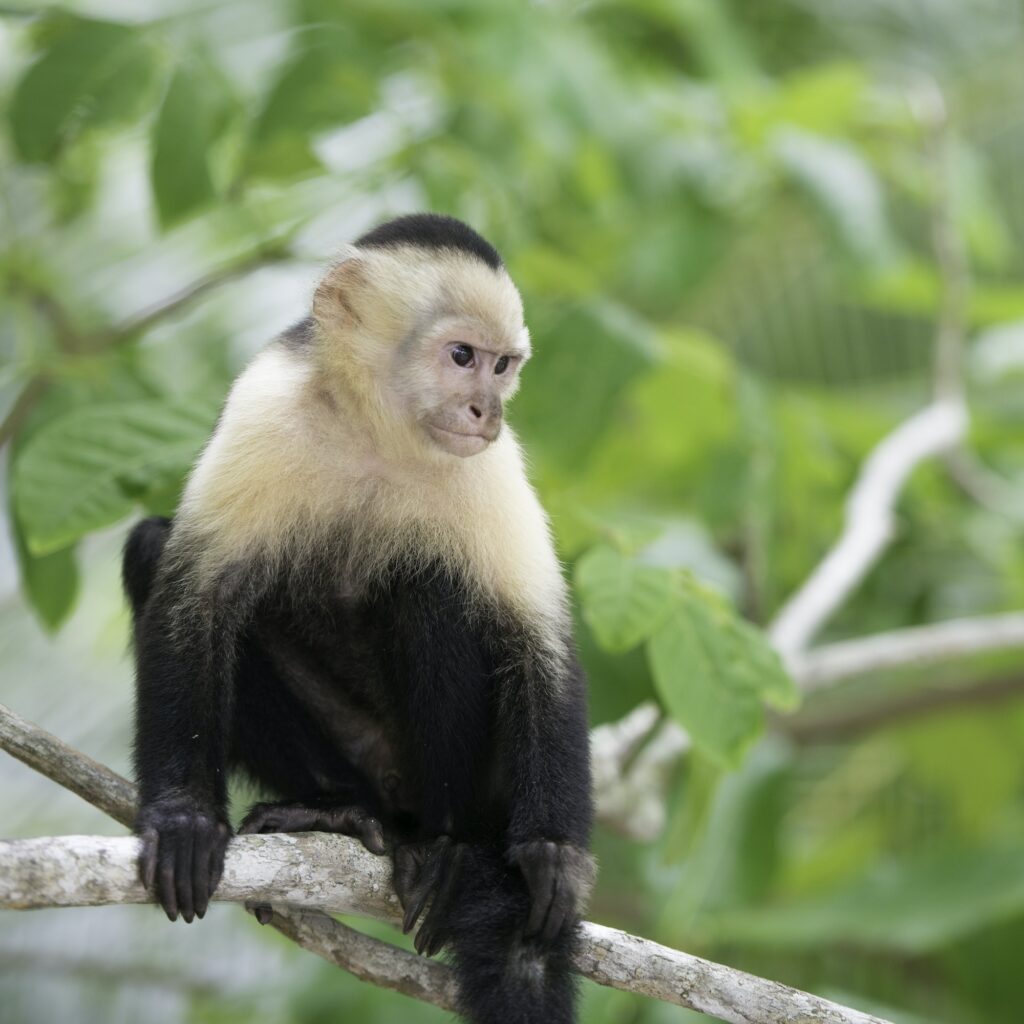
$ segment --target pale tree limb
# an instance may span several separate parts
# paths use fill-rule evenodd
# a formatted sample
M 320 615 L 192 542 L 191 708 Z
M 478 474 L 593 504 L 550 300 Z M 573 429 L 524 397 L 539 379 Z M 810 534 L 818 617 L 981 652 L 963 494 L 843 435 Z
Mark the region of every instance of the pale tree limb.
M 927 459 L 953 449 L 967 433 L 968 417 L 965 405 L 959 397 L 940 398 L 899 425 L 874 448 L 865 461 L 845 506 L 844 525 L 840 536 L 796 593 L 785 603 L 768 630 L 768 637 L 787 663 L 802 652 L 873 567 L 893 537 L 895 525 L 895 507 L 904 486 L 916 468 Z
M 800 991 L 686 954 L 611 928 L 584 923 L 575 966 L 580 973 L 598 983 L 705 1012 L 735 1024 L 792 1020 L 842 1024 L 880 1024 L 879 1019 Z M 371 854 L 352 838 L 321 833 L 237 837 L 231 842 L 216 899 L 244 903 L 252 901 L 364 916 L 397 923 L 401 910 L 390 884 L 388 859 Z M 147 903 L 152 899 L 139 882 L 136 865 L 140 842 L 134 837 L 65 836 L 0 842 L 0 906 L 17 909 Z M 376 969 L 364 960 L 359 963 L 363 978 L 374 981 L 401 966 L 401 991 L 411 995 L 405 960 L 424 961 L 373 939 L 369 947 L 382 958 Z M 429 991 L 432 1002 L 448 1006 L 454 993 L 449 974 L 420 970 L 416 979 L 421 999 Z M 288 919 L 295 937 L 303 937 L 302 917 Z M 438 994 L 432 988 L 440 979 L 444 986 Z M 322 928 L 317 918 L 312 930 Z
M 912 473 L 927 460 L 941 456 L 948 471 L 974 500 L 1017 521 L 1024 520 L 1024 502 L 1017 490 L 987 469 L 966 448 L 969 420 L 963 376 L 963 353 L 968 326 L 970 270 L 966 251 L 957 226 L 951 185 L 952 163 L 948 116 L 943 94 L 933 79 L 920 80 L 908 98 L 922 128 L 932 176 L 929 208 L 932 246 L 941 286 L 933 343 L 932 402 L 903 422 L 881 440 L 867 456 L 846 501 L 840 535 L 798 590 L 786 601 L 767 630 L 769 638 L 801 689 L 814 689 L 878 669 L 936 661 L 941 657 L 1024 645 L 1019 633 L 1020 613 L 984 619 L 939 624 L 809 649 L 821 629 L 854 592 L 888 548 L 895 532 L 897 503 Z M 652 833 L 654 823 L 665 818 L 662 794 L 641 789 L 641 778 L 628 771 L 610 787 L 622 829 L 641 838 Z M 647 737 L 658 735 L 658 748 L 684 754 L 689 747 L 688 737 L 678 726 L 662 725 L 656 733 L 651 706 L 643 706 L 639 721 L 649 722 Z M 631 737 L 631 751 L 643 747 L 646 737 Z M 613 722 L 605 738 L 606 744 L 618 736 Z M 661 764 L 660 771 L 667 773 L 672 765 Z
M 591 731 L 591 748 L 597 817 L 605 825 L 629 838 L 641 841 L 652 841 L 662 832 L 666 819 L 664 793 L 670 775 L 679 759 L 690 747 L 689 737 L 678 724 L 665 719 L 656 703 L 645 701 L 619 720 L 596 727 Z
M 397 948 L 370 938 L 317 910 L 294 910 L 276 907 L 270 925 L 309 950 L 360 978 L 420 999 L 424 990 L 443 994 L 454 986 L 445 964 L 424 960 Z M 131 828 L 136 812 L 136 788 L 127 780 L 0 704 L 0 746 L 29 766 L 108 814 L 115 820 Z M 424 986 L 424 972 L 433 982 Z
M 390 864 L 345 836 L 310 834 L 235 837 L 230 844 L 217 899 L 276 905 L 272 923 L 288 937 L 367 981 L 451 1009 L 456 992 L 450 968 L 365 936 L 325 915 L 324 910 L 397 922 L 401 911 L 390 881 Z M 882 1020 L 783 985 L 695 957 L 611 928 L 584 922 L 576 968 L 597 983 L 656 998 L 713 1015 L 732 1024 L 775 1024 L 781 1020 L 822 1024 L 887 1024 Z M 0 907 L 70 906 L 152 902 L 138 880 L 137 869 L 138 840 L 133 837 L 68 837 L 0 842 Z M 16 725 L 0 734 L 0 746 L 12 735 L 24 760 L 59 782 L 74 775 L 77 762 L 85 771 L 73 790 L 87 799 L 96 794 L 123 819 L 131 813 L 135 796 L 129 783 L 40 730 L 41 741 L 55 756 L 51 764 L 42 756 L 26 756 L 34 727 L 18 718 Z M 0 721 L 15 717 L 0 704 Z
M 845 680 L 881 670 L 921 666 L 981 654 L 1024 647 L 1024 612 L 1010 612 L 996 615 L 953 620 L 897 630 L 820 646 L 797 655 L 791 666 L 792 673 L 803 692 L 810 692 Z
M 274 907 L 270 925 L 308 951 L 345 970 L 361 980 L 432 1004 L 449 1011 L 455 1011 L 457 990 L 453 972 L 447 964 L 415 955 L 367 935 L 336 920 L 319 911 Z
M 0 703 L 0 747 L 36 771 L 74 793 L 129 829 L 133 826 L 136 810 L 136 788 L 126 779 L 27 720 Z
M 663 717 L 656 703 L 646 700 L 621 719 L 595 728 L 591 735 L 598 817 L 608 827 L 638 841 L 651 841 L 658 836 L 666 823 L 665 789 L 672 771 L 691 747 L 690 737 L 678 724 Z M 806 694 L 878 671 L 923 666 L 981 654 L 1024 648 L 1024 611 L 956 620 L 903 629 L 821 646 L 791 656 L 788 668 L 798 687 Z M 908 702 L 905 693 L 895 693 L 875 703 L 870 720 L 876 724 L 884 721 L 884 709 L 891 704 L 894 713 Z M 810 733 L 812 728 L 788 730 L 785 719 L 775 719 L 784 732 Z M 931 702 L 922 700 L 920 707 L 931 707 Z M 910 707 L 918 707 L 919 701 L 911 701 Z

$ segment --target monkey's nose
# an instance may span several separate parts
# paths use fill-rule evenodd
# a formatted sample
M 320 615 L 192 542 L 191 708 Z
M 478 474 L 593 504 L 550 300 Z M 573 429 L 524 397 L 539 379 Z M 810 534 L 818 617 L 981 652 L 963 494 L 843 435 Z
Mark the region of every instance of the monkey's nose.
M 483 416 L 482 412 L 478 406 L 474 404 L 470 404 L 469 409 L 471 413 L 475 418 L 479 419 Z

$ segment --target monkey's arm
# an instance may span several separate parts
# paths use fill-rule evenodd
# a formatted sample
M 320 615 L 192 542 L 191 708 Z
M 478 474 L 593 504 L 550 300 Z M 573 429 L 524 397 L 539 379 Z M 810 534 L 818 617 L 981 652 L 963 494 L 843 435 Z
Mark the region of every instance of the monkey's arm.
M 140 793 L 140 807 L 135 827 L 143 842 L 139 866 L 145 886 L 154 888 L 169 919 L 202 917 L 220 877 L 230 829 L 227 819 L 227 752 L 233 694 L 234 649 L 245 620 L 246 604 L 235 595 L 220 593 L 215 601 L 194 591 L 182 569 L 159 580 L 135 625 L 137 676 L 135 761 Z
M 569 653 L 559 672 L 539 670 L 536 658 L 514 659 L 515 668 L 504 682 L 499 747 L 508 787 L 511 813 L 507 838 L 507 859 L 521 869 L 530 891 L 531 909 L 525 932 L 550 940 L 577 920 L 595 877 L 594 862 L 588 850 L 593 814 L 585 677 L 574 653 Z

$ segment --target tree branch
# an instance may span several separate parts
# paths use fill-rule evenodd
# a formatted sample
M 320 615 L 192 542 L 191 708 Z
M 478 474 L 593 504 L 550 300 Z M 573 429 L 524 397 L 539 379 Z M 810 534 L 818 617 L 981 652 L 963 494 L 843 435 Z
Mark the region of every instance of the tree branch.
M 233 280 L 266 266 L 285 261 L 291 258 L 291 251 L 285 246 L 260 249 L 238 262 L 214 271 L 136 314 L 120 324 L 85 336 L 82 340 L 85 347 L 92 351 L 115 347 L 130 341 L 164 318 L 186 307 L 207 293 Z
M 966 332 L 970 274 L 966 252 L 957 226 L 951 184 L 951 158 L 947 109 L 941 90 L 934 80 L 926 78 L 910 93 L 909 102 L 924 131 L 924 144 L 931 176 L 930 219 L 932 248 L 942 286 L 933 342 L 932 403 L 896 428 L 869 455 L 847 502 L 844 528 L 839 538 L 797 593 L 782 607 L 768 633 L 786 661 L 807 648 L 816 634 L 868 573 L 887 546 L 893 532 L 895 506 L 908 478 L 921 462 L 936 455 L 952 456 L 966 439 L 969 421 L 964 392 L 962 357 Z
M 33 769 L 84 799 L 126 827 L 131 828 L 135 817 L 136 789 L 129 781 L 46 731 L 22 718 L 4 705 L 0 703 L 0 747 Z
M 322 913 L 299 909 L 274 907 L 270 925 L 302 947 L 359 978 L 379 987 L 390 989 L 450 1011 L 455 1011 L 457 990 L 453 970 L 442 961 L 426 959 L 358 931 Z
M 785 986 L 716 964 L 610 928 L 587 923 L 582 926 L 581 947 L 575 963 L 581 974 L 599 983 L 709 1013 L 736 1024 L 758 1021 L 807 1020 L 848 1024 L 878 1024 L 878 1019 Z M 369 853 L 356 841 L 339 835 L 310 834 L 241 836 L 231 840 L 217 900 L 267 903 L 370 917 L 397 923 L 402 911 L 390 884 L 389 860 Z M 138 840 L 134 837 L 67 836 L 0 842 L 0 906 L 20 909 L 148 903 L 152 899 L 139 882 L 137 872 Z M 414 956 L 373 940 L 366 948 L 381 957 L 385 977 Z M 451 1006 L 450 976 L 419 970 L 417 982 L 422 997 L 424 987 L 442 981 L 444 988 L 429 1001 Z M 285 925 L 297 938 L 303 935 L 302 918 L 285 918 Z M 380 973 L 360 957 L 359 967 L 364 978 L 376 981 Z M 311 930 L 333 943 L 317 918 Z M 412 995 L 403 971 L 402 991 Z
M 769 639 L 787 662 L 806 649 L 821 628 L 861 582 L 889 544 L 894 531 L 896 504 L 910 475 L 925 460 L 953 449 L 966 434 L 968 419 L 966 408 L 959 396 L 938 399 L 899 425 L 870 452 L 846 503 L 843 529 L 838 539 L 796 593 L 784 605 L 769 628 Z
M 841 681 L 880 670 L 930 664 L 960 657 L 1014 648 L 1024 648 L 1024 612 L 1013 612 L 990 616 L 960 619 L 888 632 L 820 646 L 799 654 L 791 662 L 792 673 L 803 692 L 810 692 Z
M 659 835 L 666 821 L 664 790 L 670 772 L 691 747 L 689 735 L 675 722 L 664 718 L 656 704 L 647 700 L 619 720 L 594 728 L 591 737 L 599 820 L 632 839 L 651 841 Z M 1024 647 L 1024 611 L 956 620 L 888 632 L 821 646 L 791 655 L 788 668 L 801 691 L 810 693 L 878 670 L 925 666 L 949 659 Z M 969 699 L 952 695 L 962 690 L 950 691 L 949 700 L 909 700 L 901 693 L 878 700 L 866 714 L 860 728 L 884 723 L 887 711 L 904 716 Z M 817 726 L 814 721 L 792 723 L 788 717 L 775 716 L 774 722 L 784 733 L 800 736 L 831 733 L 831 723 Z M 855 712 L 844 715 L 843 721 L 862 722 Z
M 965 685 L 930 685 L 925 688 L 886 694 L 865 703 L 810 713 L 798 712 L 792 716 L 776 718 L 775 725 L 784 734 L 798 742 L 832 742 L 848 740 L 874 729 L 931 714 L 947 712 L 951 709 L 986 705 L 1024 695 L 1024 675 L 984 679 Z
M 230 845 L 217 899 L 278 905 L 271 923 L 295 941 L 366 980 L 451 1009 L 455 991 L 449 967 L 364 936 L 326 916 L 325 910 L 396 922 L 401 912 L 390 882 L 390 864 L 347 837 L 310 833 L 235 837 Z M 773 1024 L 781 1020 L 837 1024 L 881 1024 L 885 1022 L 812 995 L 606 927 L 584 923 L 576 966 L 580 973 L 601 984 L 649 996 L 713 1015 L 733 1024 Z M 0 907 L 71 906 L 152 902 L 137 878 L 138 839 L 78 836 L 0 842 Z M 0 743 L 33 767 L 107 810 L 124 822 L 133 813 L 134 789 L 127 781 L 0 706 Z M 36 736 L 41 750 L 33 751 Z
M 39 398 L 44 394 L 49 385 L 49 380 L 45 375 L 39 374 L 34 377 L 26 384 L 13 403 L 0 425 L 0 448 L 15 435 L 34 407 Z

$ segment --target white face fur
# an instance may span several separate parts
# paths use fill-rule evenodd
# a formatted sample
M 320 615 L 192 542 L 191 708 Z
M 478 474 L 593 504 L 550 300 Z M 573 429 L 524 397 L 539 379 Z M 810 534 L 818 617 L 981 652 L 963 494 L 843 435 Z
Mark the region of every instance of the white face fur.
M 500 436 L 505 402 L 518 388 L 519 371 L 530 355 L 529 336 L 523 322 L 521 300 L 505 269 L 494 270 L 473 257 L 457 251 L 426 252 L 408 248 L 357 250 L 328 275 L 313 305 L 323 331 L 328 374 L 338 374 L 351 392 L 375 395 L 382 422 L 393 439 L 397 420 L 421 451 L 465 457 L 481 453 Z

